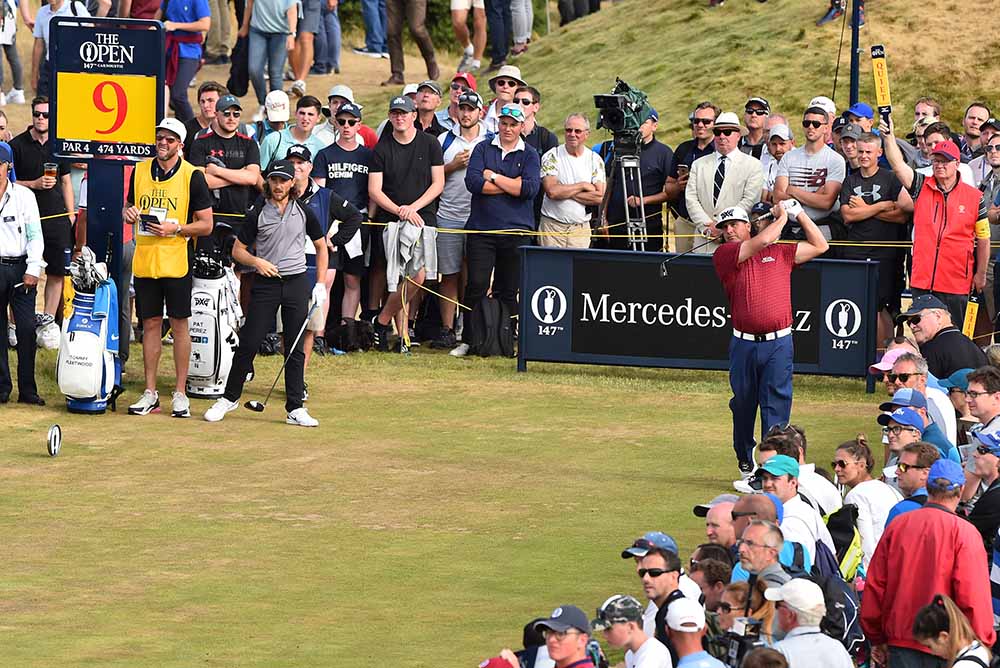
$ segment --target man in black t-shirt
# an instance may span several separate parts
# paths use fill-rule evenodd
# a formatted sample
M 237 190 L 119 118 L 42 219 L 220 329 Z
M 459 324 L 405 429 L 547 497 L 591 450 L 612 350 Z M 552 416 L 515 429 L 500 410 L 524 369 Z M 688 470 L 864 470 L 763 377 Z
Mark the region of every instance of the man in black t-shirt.
M 357 143 L 357 136 L 362 120 L 360 107 L 352 103 L 345 103 L 340 106 L 335 115 L 335 122 L 338 126 L 339 134 L 337 141 L 320 151 L 313 161 L 314 168 L 312 174 L 318 184 L 331 190 L 363 212 L 368 208 L 368 175 L 373 153 L 371 149 Z
M 640 217 L 644 209 L 646 218 L 645 222 L 648 239 L 644 250 L 657 251 L 666 246 L 662 216 L 662 205 L 667 199 L 665 186 L 674 155 L 670 147 L 659 142 L 655 137 L 658 124 L 658 113 L 650 107 L 640 129 L 642 140 L 640 147 L 640 181 L 637 185 L 631 178 L 626 184 L 628 195 L 627 203 L 622 192 L 620 167 L 616 173 L 613 159 L 608 153 L 611 148 L 611 142 L 604 142 L 599 152 L 605 163 L 608 180 L 608 194 L 605 212 L 605 219 L 610 237 L 596 237 L 604 248 L 627 250 L 631 248 L 627 227 L 623 224 L 626 220 L 625 211 L 627 206 L 632 219 Z M 641 208 L 638 195 L 640 184 L 642 196 Z
M 690 117 L 692 135 L 692 139 L 681 143 L 675 151 L 664 189 L 669 207 L 675 217 L 675 234 L 679 235 L 675 240 L 675 252 L 683 252 L 690 250 L 695 242 L 695 228 L 688 218 L 685 196 L 685 192 L 691 165 L 699 158 L 714 153 L 714 122 L 722 110 L 712 103 L 706 101 L 698 104 Z
M 841 216 L 848 229 L 847 241 L 859 244 L 875 244 L 905 240 L 905 225 L 913 208 L 912 200 L 892 170 L 879 168 L 878 162 L 882 154 L 881 138 L 868 132 L 858 135 L 855 145 L 859 169 L 846 177 L 840 192 Z M 878 340 L 882 341 L 892 336 L 893 317 L 899 312 L 903 256 L 902 249 L 873 245 L 869 246 L 846 246 L 842 248 L 841 258 L 857 260 L 871 259 L 879 262 L 877 299 L 878 305 Z
M 71 231 L 75 216 L 74 198 L 68 162 L 57 162 L 52 158 L 48 142 L 49 122 L 49 99 L 43 96 L 32 99 L 32 122 L 28 129 L 10 141 L 18 183 L 34 191 L 41 221 L 44 245 L 43 258 L 46 263 L 46 274 L 51 280 L 46 281 L 44 299 L 44 313 L 36 318 L 36 327 L 54 327 L 54 318 L 62 302 L 62 292 L 65 261 L 64 250 L 74 248 Z M 57 176 L 44 176 L 44 166 L 47 162 L 57 164 Z
M 428 133 L 418 131 L 415 126 L 416 109 L 412 100 L 405 96 L 396 96 L 390 102 L 389 117 L 393 132 L 384 134 L 374 149 L 369 176 L 369 198 L 378 209 L 372 219 L 383 224 L 402 220 L 418 227 L 436 226 L 437 199 L 442 192 L 445 180 L 442 149 L 436 138 Z M 380 232 L 376 232 L 372 237 L 369 307 L 375 310 L 386 288 L 385 251 Z M 376 349 L 388 351 L 388 337 L 393 319 L 402 307 L 402 290 L 389 294 L 384 307 L 373 320 Z M 425 274 L 422 266 L 410 279 L 419 284 L 423 282 Z M 401 322 L 399 332 L 405 331 L 406 323 Z
M 194 142 L 191 150 L 190 161 L 193 165 L 205 168 L 205 179 L 214 199 L 213 210 L 215 225 L 212 235 L 199 241 L 199 248 L 223 247 L 228 255 L 234 238 L 245 219 L 247 210 L 257 194 L 256 186 L 260 175 L 259 146 L 250 136 L 238 132 L 242 111 L 239 101 L 235 96 L 227 94 L 219 99 L 216 105 L 216 114 L 209 127 Z

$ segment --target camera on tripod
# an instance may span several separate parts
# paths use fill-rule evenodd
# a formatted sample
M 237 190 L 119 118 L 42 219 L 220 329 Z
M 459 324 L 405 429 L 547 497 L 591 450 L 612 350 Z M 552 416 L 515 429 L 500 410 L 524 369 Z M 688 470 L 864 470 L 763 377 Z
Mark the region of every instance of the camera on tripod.
M 617 155 L 632 155 L 638 152 L 641 141 L 640 127 L 649 108 L 647 95 L 643 91 L 633 88 L 619 78 L 611 94 L 594 94 L 594 102 L 598 112 L 598 120 L 597 127 L 609 130 L 612 134 L 614 139 L 613 147 Z

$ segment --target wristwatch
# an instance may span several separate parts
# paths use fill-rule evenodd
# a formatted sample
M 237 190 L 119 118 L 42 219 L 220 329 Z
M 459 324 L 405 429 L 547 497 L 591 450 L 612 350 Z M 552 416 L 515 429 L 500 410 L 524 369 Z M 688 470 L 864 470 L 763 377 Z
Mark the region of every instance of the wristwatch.
M 496 173 L 491 173 L 489 180 L 490 182 L 495 184 L 496 177 Z

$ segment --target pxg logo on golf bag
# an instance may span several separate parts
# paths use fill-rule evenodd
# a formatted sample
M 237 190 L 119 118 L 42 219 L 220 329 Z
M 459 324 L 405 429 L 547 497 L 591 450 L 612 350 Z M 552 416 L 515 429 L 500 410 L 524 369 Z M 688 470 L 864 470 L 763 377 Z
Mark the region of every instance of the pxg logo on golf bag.
M 567 300 L 565 294 L 557 287 L 550 285 L 539 287 L 533 294 L 530 302 L 533 315 L 540 322 L 548 325 L 557 323 L 563 319 L 567 310 Z

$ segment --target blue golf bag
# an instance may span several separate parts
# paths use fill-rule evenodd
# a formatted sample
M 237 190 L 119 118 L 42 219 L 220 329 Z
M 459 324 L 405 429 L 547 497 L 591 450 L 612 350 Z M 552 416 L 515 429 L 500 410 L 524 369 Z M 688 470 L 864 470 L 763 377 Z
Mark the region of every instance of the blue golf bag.
M 57 380 L 60 390 L 66 397 L 68 410 L 74 413 L 103 414 L 110 402 L 112 410 L 116 409 L 116 400 L 121 391 L 121 361 L 118 354 L 119 347 L 117 287 L 112 279 L 104 278 L 93 292 L 76 291 L 72 301 L 73 315 L 63 321 L 57 364 Z

